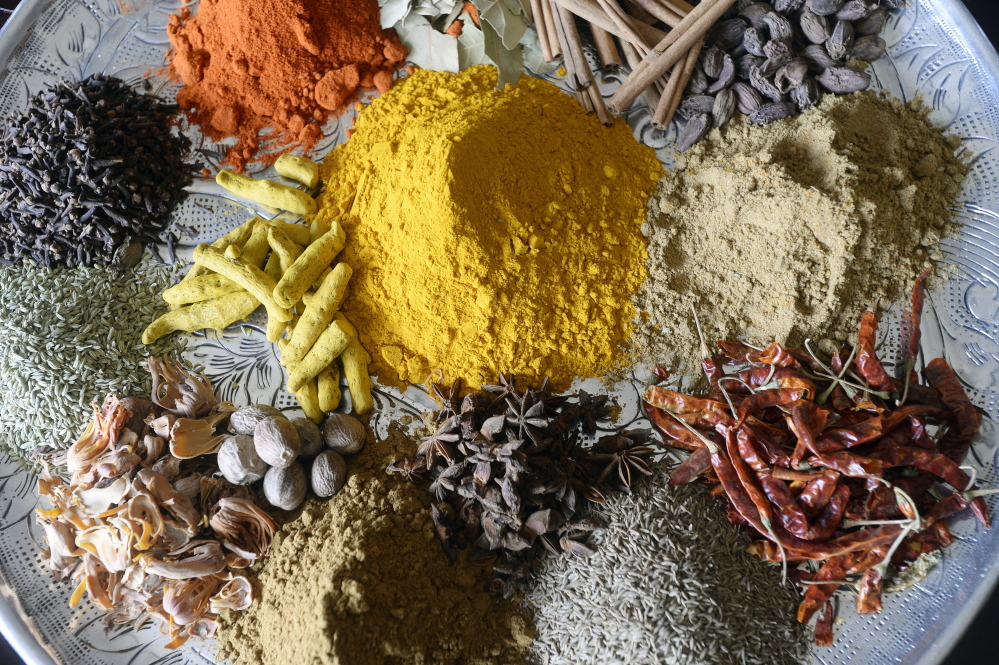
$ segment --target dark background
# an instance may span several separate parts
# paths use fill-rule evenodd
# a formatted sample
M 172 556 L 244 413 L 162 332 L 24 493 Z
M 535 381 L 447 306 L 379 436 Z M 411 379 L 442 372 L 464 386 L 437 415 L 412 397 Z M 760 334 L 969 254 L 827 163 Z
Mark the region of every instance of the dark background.
M 983 609 L 949 657 L 945 660 L 945 665 L 976 665 L 982 663 L 999 663 L 999 648 L 994 637 L 997 624 L 999 624 L 999 591 L 997 591 Z M 963 0 L 978 21 L 994 45 L 999 43 L 999 3 L 995 0 Z M 0 665 L 22 665 L 22 661 L 0 635 Z M 0 0 L 0 24 L 5 22 L 13 8 L 17 6 L 19 0 Z

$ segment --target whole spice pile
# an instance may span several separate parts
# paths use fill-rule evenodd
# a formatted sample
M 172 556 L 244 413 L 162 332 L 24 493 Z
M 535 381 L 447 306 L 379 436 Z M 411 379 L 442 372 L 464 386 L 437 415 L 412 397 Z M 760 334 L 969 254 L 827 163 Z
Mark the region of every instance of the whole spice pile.
M 236 665 L 285 665 L 289 663 L 346 663 L 364 665 L 390 662 L 523 664 L 533 633 L 511 602 L 495 600 L 485 589 L 484 573 L 471 566 L 448 564 L 434 535 L 427 493 L 385 473 L 385 461 L 405 453 L 415 444 L 394 428 L 386 439 L 374 442 L 372 435 L 352 464 L 352 473 L 342 491 L 330 502 L 307 502 L 297 521 L 283 525 L 266 560 L 255 569 L 254 586 L 260 597 L 247 612 L 223 615 L 218 637 L 218 656 Z
M 690 310 L 696 309 L 709 336 L 744 340 L 762 346 L 772 341 L 797 344 L 806 336 L 843 342 L 851 332 L 850 326 L 873 300 L 890 301 L 902 295 L 911 276 L 943 257 L 935 247 L 952 227 L 950 212 L 968 168 L 955 154 L 960 140 L 945 135 L 927 119 L 928 108 L 865 92 L 843 97 L 829 96 L 814 111 L 762 129 L 739 119 L 685 154 L 679 168 L 666 173 L 650 206 L 649 220 L 643 231 L 649 239 L 649 278 L 635 298 L 640 312 L 633 338 L 641 357 L 672 365 L 681 364 L 676 350 L 694 348 L 698 342 Z M 826 354 L 838 350 L 837 343 L 824 347 Z
M 842 584 L 854 588 L 858 613 L 879 613 L 886 578 L 917 565 L 920 558 L 954 542 L 944 518 L 969 508 L 985 527 L 991 525 L 982 496 L 999 490 L 978 490 L 973 468 L 961 466 L 981 423 L 981 416 L 968 398 L 957 375 L 943 358 L 934 359 L 917 374 L 923 293 L 927 272 L 917 279 L 903 326 L 902 355 L 896 378 L 890 375 L 876 355 L 877 315 L 870 309 L 863 315 L 855 346 L 844 346 L 826 363 L 806 343 L 804 351 L 774 343 L 761 351 L 738 342 L 719 341 L 726 367 L 702 344 L 703 370 L 711 391 L 695 397 L 652 385 L 645 393 L 646 411 L 667 444 L 693 452 L 672 474 L 671 483 L 684 484 L 704 475 L 728 507 L 731 522 L 747 527 L 754 537 L 753 551 L 766 561 L 781 562 L 790 578 L 802 586 L 804 597 L 798 609 L 798 620 L 805 624 L 817 616 L 814 639 L 818 645 L 831 646 L 836 607 L 831 598 Z
M 0 260 L 7 264 L 31 263 L 41 266 L 105 266 L 118 270 L 139 263 L 144 243 L 159 242 L 174 207 L 184 198 L 183 188 L 192 181 L 192 169 L 182 161 L 190 146 L 189 139 L 170 130 L 170 115 L 175 109 L 150 96 L 136 93 L 123 80 L 95 74 L 81 82 L 61 82 L 30 97 L 26 110 L 13 110 L 6 120 L 0 146 Z
M 51 501 L 53 508 L 35 511 L 48 540 L 48 564 L 57 580 L 79 580 L 69 604 L 76 606 L 86 593 L 94 605 L 107 613 L 104 625 L 141 624 L 151 617 L 158 618 L 172 639 L 167 648 L 178 648 L 190 637 L 211 637 L 217 628 L 217 615 L 224 610 L 244 610 L 252 603 L 254 594 L 248 579 L 237 572 L 265 556 L 278 526 L 255 502 L 249 490 L 213 477 L 216 467 L 200 455 L 211 452 L 224 437 L 215 433 L 234 410 L 232 403 L 217 402 L 209 380 L 170 361 L 150 359 L 147 365 L 154 381 L 152 399 L 107 397 L 101 407 L 94 406 L 94 419 L 83 434 L 67 451 L 36 451 L 45 468 L 39 482 L 39 493 Z M 52 470 L 69 476 L 68 484 Z
M 90 404 L 108 394 L 150 394 L 151 384 L 149 374 L 142 370 L 142 362 L 148 353 L 163 355 L 182 349 L 183 341 L 177 338 L 165 339 L 147 348 L 141 342 L 143 323 L 165 309 L 159 295 L 172 281 L 173 271 L 143 264 L 127 271 L 113 272 L 98 268 L 45 268 L 0 266 L 0 334 L 5 342 L 0 347 L 0 450 L 23 462 L 30 451 L 39 446 L 65 447 L 74 442 L 88 422 Z
M 238 142 L 226 152 L 225 161 L 240 171 L 257 155 L 261 141 L 272 141 L 265 152 L 294 144 L 307 151 L 322 138 L 321 125 L 332 115 L 345 111 L 359 89 L 377 87 L 382 93 L 391 87 L 395 67 L 404 61 L 406 50 L 394 34 L 380 29 L 377 0 L 202 0 L 194 17 L 186 7 L 172 17 L 168 32 L 173 49 L 170 67 L 185 83 L 177 95 L 178 103 L 209 137 L 218 140 L 236 136 Z M 274 161 L 262 155 L 264 162 Z
M 501 375 L 498 382 L 461 397 L 461 383 L 457 380 L 448 388 L 432 384 L 444 407 L 431 416 L 433 432 L 422 440 L 414 458 L 394 462 L 387 469 L 418 482 L 426 472 L 431 480 L 429 491 L 437 499 L 432 509 L 436 532 L 450 561 L 455 561 L 457 550 L 475 546 L 468 560 L 479 566 L 494 566 L 493 591 L 509 598 L 527 586 L 535 558 L 542 552 L 593 555 L 593 549 L 585 542 L 589 533 L 602 526 L 598 521 L 577 515 L 587 501 L 604 502 L 602 487 L 630 491 L 634 479 L 652 473 L 648 463 L 655 450 L 646 444 L 653 438 L 650 430 L 632 430 L 602 437 L 593 446 L 582 448 L 581 437 L 594 435 L 597 422 L 610 416 L 609 398 L 580 392 L 576 404 L 552 392 L 546 378 L 538 388 L 517 389 L 514 378 Z
M 343 312 L 357 327 L 362 343 L 373 357 L 372 372 L 387 384 L 420 383 L 434 367 L 449 376 L 466 376 L 474 388 L 501 370 L 535 376 L 550 375 L 555 388 L 564 390 L 575 376 L 598 376 L 620 361 L 619 343 L 629 337 L 634 310 L 629 298 L 644 278 L 645 243 L 639 232 L 649 186 L 662 172 L 652 150 L 637 143 L 623 120 L 607 131 L 550 83 L 528 78 L 498 91 L 493 68 L 473 67 L 458 75 L 419 70 L 361 112 L 352 139 L 328 154 L 322 173 L 326 186 L 319 205 L 341 220 L 351 239 L 341 259 L 355 270 Z
M 615 495 L 586 513 L 592 519 L 600 519 L 606 526 L 591 537 L 596 553 L 591 557 L 542 557 L 533 583 L 525 593 L 525 604 L 533 613 L 538 635 L 532 647 L 533 662 L 558 665 L 693 663 L 716 665 L 743 663 L 790 665 L 803 662 L 807 653 L 807 629 L 794 619 L 797 597 L 791 586 L 781 583 L 779 571 L 748 553 L 749 539 L 725 520 L 725 513 L 703 488 L 694 486 L 674 487 L 666 486 L 667 470 L 660 464 L 649 479 L 638 485 L 632 495 Z

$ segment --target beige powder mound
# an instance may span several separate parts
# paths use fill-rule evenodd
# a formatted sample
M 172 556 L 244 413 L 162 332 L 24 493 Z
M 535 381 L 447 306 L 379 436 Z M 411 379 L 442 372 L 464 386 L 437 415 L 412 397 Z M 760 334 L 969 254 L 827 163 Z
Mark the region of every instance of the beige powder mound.
M 249 611 L 225 614 L 217 637 L 219 658 L 228 658 L 232 665 L 317 665 L 450 664 L 475 665 L 524 663 L 534 635 L 522 615 L 507 600 L 499 603 L 486 590 L 489 574 L 462 561 L 450 565 L 432 528 L 427 490 L 384 471 L 387 464 L 413 452 L 416 443 L 396 432 L 377 444 L 370 438 L 363 452 L 347 459 L 350 476 L 341 492 L 327 501 L 309 501 L 298 519 L 283 526 L 264 562 L 256 568 L 253 582 L 256 598 Z
M 635 299 L 640 314 L 634 340 L 639 360 L 661 364 L 689 373 L 700 356 L 691 308 L 696 308 L 708 339 L 742 339 L 757 346 L 776 341 L 798 344 L 807 336 L 819 341 L 828 353 L 853 332 L 863 310 L 877 298 L 884 306 L 907 290 L 918 273 L 942 257 L 935 247 L 951 229 L 950 212 L 968 168 L 955 154 L 960 139 L 945 135 L 927 119 L 928 110 L 919 102 L 908 104 L 869 91 L 846 96 L 827 95 L 818 109 L 763 128 L 737 120 L 680 157 L 678 168 L 666 174 L 649 206 L 649 218 L 642 231 L 649 240 L 649 277 Z

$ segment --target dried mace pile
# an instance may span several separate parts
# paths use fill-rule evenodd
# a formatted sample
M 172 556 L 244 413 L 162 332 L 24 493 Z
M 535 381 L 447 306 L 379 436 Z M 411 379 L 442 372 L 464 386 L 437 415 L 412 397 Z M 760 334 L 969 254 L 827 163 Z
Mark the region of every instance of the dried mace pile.
M 387 468 L 419 482 L 426 472 L 431 480 L 429 490 L 437 502 L 432 506 L 434 524 L 446 554 L 453 562 L 456 550 L 473 545 L 469 560 L 482 567 L 495 564 L 492 590 L 507 597 L 526 587 L 535 557 L 543 551 L 593 555 L 593 548 L 585 542 L 590 533 L 602 526 L 599 521 L 578 515 L 586 501 L 603 503 L 605 489 L 614 488 L 630 493 L 634 479 L 651 473 L 649 461 L 655 451 L 647 445 L 652 438 L 650 430 L 633 430 L 602 437 L 591 447 L 581 447 L 582 436 L 594 435 L 597 421 L 606 419 L 610 411 L 606 396 L 592 396 L 581 390 L 575 403 L 551 392 L 547 378 L 538 389 L 517 390 L 513 379 L 501 375 L 498 383 L 461 397 L 459 381 L 447 389 L 433 385 L 444 407 L 432 416 L 433 430 L 418 447 L 416 458 L 397 461 Z
M 95 74 L 81 82 L 61 82 L 31 97 L 27 109 L 14 111 L 6 120 L 0 146 L 0 260 L 7 264 L 33 263 L 40 266 L 106 266 L 118 270 L 138 263 L 144 243 L 156 242 L 167 225 L 171 211 L 184 197 L 183 188 L 192 181 L 192 169 L 182 161 L 191 144 L 188 139 L 171 131 L 169 124 L 173 108 L 150 96 L 138 94 L 120 79 Z

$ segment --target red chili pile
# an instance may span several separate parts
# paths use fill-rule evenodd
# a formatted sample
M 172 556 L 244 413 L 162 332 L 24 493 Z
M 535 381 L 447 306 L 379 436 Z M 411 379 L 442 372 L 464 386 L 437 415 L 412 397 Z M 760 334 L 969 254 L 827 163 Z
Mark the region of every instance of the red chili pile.
M 858 613 L 874 613 L 882 610 L 881 595 L 889 565 L 901 573 L 922 555 L 949 545 L 954 539 L 943 519 L 968 507 L 985 527 L 990 526 L 986 506 L 972 478 L 961 464 L 982 421 L 950 365 L 939 357 L 915 372 L 926 272 L 915 281 L 911 307 L 903 316 L 903 345 L 907 358 L 899 380 L 889 374 L 875 353 L 877 317 L 872 308 L 862 316 L 856 348 L 844 347 L 826 364 L 810 351 L 773 344 L 761 351 L 737 342 L 718 342 L 724 365 L 702 344 L 702 367 L 711 387 L 707 393 L 695 397 L 652 385 L 644 394 L 646 412 L 667 444 L 693 453 L 672 473 L 671 484 L 686 484 L 702 478 L 727 505 L 730 520 L 759 534 L 751 549 L 763 559 L 793 566 L 788 576 L 805 591 L 796 618 L 806 624 L 819 612 L 814 641 L 826 647 L 833 643 L 834 593 L 843 584 L 856 586 Z

